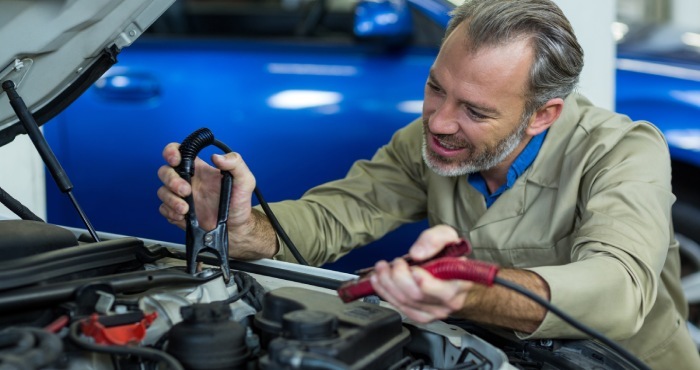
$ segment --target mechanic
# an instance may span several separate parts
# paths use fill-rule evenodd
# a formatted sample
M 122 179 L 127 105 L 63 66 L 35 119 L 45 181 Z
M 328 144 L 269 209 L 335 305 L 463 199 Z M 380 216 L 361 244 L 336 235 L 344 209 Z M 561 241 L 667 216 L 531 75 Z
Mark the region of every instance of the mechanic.
M 589 326 L 618 341 L 653 368 L 700 368 L 700 358 L 686 327 L 687 305 L 680 286 L 679 246 L 674 237 L 671 219 L 672 194 L 669 150 L 661 132 L 648 122 L 633 122 L 624 116 L 595 107 L 575 90 L 583 64 L 583 53 L 571 26 L 559 8 L 549 0 L 471 0 L 455 9 L 439 52 L 427 78 L 422 117 L 404 127 L 368 161 L 356 161 L 345 178 L 313 188 L 301 198 L 269 205 L 304 257 L 316 265 L 335 260 L 352 249 L 375 240 L 400 225 L 427 217 L 432 227 L 421 234 L 408 253 L 419 261 L 436 254 L 445 244 L 464 237 L 474 246 L 473 258 L 500 264 L 499 276 L 530 289 Z M 500 287 L 488 288 L 464 281 L 442 281 L 400 260 L 376 262 L 372 285 L 378 294 L 414 321 L 425 322 L 455 316 L 510 329 L 522 339 L 547 338 L 583 338 L 583 334 L 523 296 Z M 188 204 L 181 198 L 193 192 L 201 226 L 215 226 L 221 170 L 230 171 L 234 179 L 228 227 L 232 256 L 243 259 L 274 258 L 295 261 L 262 211 L 250 206 L 256 180 L 238 153 L 211 157 L 215 168 L 198 159 L 191 186 L 172 170 L 180 161 L 177 143 L 170 143 L 162 153 L 168 165 L 159 168 L 161 214 L 182 229 Z

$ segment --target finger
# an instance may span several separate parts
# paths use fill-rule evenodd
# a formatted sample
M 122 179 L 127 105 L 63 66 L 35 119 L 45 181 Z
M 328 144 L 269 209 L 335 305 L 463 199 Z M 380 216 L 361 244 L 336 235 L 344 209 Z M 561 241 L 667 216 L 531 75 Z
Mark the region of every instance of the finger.
M 242 158 L 237 152 L 228 153 L 224 156 L 218 155 L 212 155 L 212 161 L 216 167 L 224 171 L 229 171 L 233 177 L 233 188 L 231 204 L 231 212 L 228 218 L 233 222 L 245 222 L 249 218 L 251 210 L 252 197 L 256 184 L 255 178 Z
M 474 283 L 469 281 L 455 279 L 453 280 L 443 280 L 436 278 L 425 270 L 415 267 L 412 271 L 415 279 L 425 296 L 425 301 L 448 310 L 447 314 L 462 309 L 468 294 Z
M 453 242 L 459 241 L 459 235 L 452 227 L 445 225 L 437 225 L 422 232 L 416 241 L 409 250 L 409 255 L 414 259 L 419 261 L 427 259 L 433 256 L 443 249 L 446 244 Z
M 163 186 L 158 189 L 157 194 L 158 197 L 161 201 L 168 209 L 169 212 L 175 214 L 184 216 L 189 210 L 189 206 L 186 201 L 177 195 L 173 193 L 167 187 Z
M 173 168 L 169 166 L 165 165 L 159 168 L 158 172 L 158 176 L 161 182 L 172 192 L 176 194 L 181 197 L 184 197 L 191 194 L 191 186 L 185 179 L 181 178 Z
M 395 308 L 414 321 L 425 323 L 438 319 L 446 318 L 453 310 L 449 307 L 444 305 L 442 301 L 430 297 L 423 292 L 415 296 L 411 297 L 404 292 L 405 287 L 393 280 L 389 283 L 383 280 L 383 276 L 390 267 L 385 261 L 375 267 L 379 270 L 379 274 L 373 274 L 371 278 L 376 293 Z M 394 264 L 400 264 L 397 260 Z M 395 270 L 393 273 L 398 275 Z
M 180 144 L 176 143 L 168 143 L 165 147 L 162 153 L 163 158 L 167 161 L 165 162 L 172 167 L 178 166 L 181 160 L 181 156 L 179 150 Z
M 236 185 L 252 193 L 256 185 L 255 178 L 240 154 L 233 152 L 223 155 L 212 155 L 212 161 L 217 168 L 221 170 L 230 172 L 237 183 Z
M 168 208 L 165 204 L 161 204 L 159 208 L 159 213 L 169 222 L 176 225 L 181 228 L 185 229 L 185 216 L 173 211 L 172 209 Z
M 375 265 L 375 273 L 370 277 L 376 292 L 391 304 L 414 307 L 422 298 L 422 292 L 414 279 L 407 263 L 401 259 L 395 259 L 390 266 L 386 261 L 381 261 Z

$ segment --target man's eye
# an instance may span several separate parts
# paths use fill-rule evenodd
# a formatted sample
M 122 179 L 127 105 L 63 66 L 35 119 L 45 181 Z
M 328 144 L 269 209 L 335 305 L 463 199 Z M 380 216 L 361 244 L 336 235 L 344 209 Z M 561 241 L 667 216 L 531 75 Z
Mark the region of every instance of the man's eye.
M 489 117 L 478 112 L 471 108 L 467 108 L 468 113 L 473 119 L 478 120 L 483 120 L 488 118 Z
M 436 92 L 440 92 L 442 91 L 441 88 L 434 84 L 430 83 L 428 83 L 428 87 L 432 90 Z

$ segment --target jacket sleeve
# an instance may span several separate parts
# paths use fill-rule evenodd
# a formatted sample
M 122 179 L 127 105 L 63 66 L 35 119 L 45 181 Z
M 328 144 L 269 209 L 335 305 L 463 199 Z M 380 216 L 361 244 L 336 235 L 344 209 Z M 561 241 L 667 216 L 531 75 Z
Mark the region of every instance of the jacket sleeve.
M 416 120 L 396 133 L 388 144 L 379 149 L 371 160 L 360 160 L 353 164 L 345 178 L 321 185 L 306 192 L 301 199 L 284 201 L 270 204 L 272 210 L 303 256 L 314 266 L 335 260 L 357 247 L 375 240 L 404 223 L 417 221 L 425 217 L 426 193 L 422 178 L 424 173 L 421 155 L 422 126 L 420 120 Z M 281 249 L 275 258 L 292 262 L 296 261 L 280 239 Z
M 591 147 L 582 179 L 577 204 L 578 223 L 569 265 L 530 268 L 550 284 L 551 303 L 595 329 L 614 339 L 628 338 L 638 331 L 655 302 L 661 274 L 669 247 L 672 241 L 671 207 L 675 199 L 671 191 L 670 157 L 667 145 L 661 133 L 649 123 L 635 123 L 612 148 Z M 542 338 L 546 337 L 583 338 L 583 334 L 549 312 L 537 330 L 529 335 L 520 334 L 521 338 Z M 608 135 L 611 131 L 601 130 L 590 135 Z

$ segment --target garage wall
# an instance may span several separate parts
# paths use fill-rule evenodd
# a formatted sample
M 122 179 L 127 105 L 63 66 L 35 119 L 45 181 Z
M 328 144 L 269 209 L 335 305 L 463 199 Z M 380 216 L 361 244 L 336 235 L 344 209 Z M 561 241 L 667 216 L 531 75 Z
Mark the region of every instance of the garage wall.
M 0 187 L 11 196 L 21 202 L 33 212 L 44 220 L 46 216 L 46 204 L 44 168 L 39 156 L 27 135 L 20 135 L 12 142 L 0 148 Z M 0 217 L 8 218 L 18 218 L 14 214 L 0 204 Z
M 582 92 L 588 96 L 593 102 L 603 107 L 612 108 L 614 104 L 614 45 L 609 27 L 615 16 L 615 1 L 607 0 L 590 0 L 586 1 L 566 0 L 555 0 L 570 19 L 585 50 L 585 66 L 580 84 Z M 13 142 L 0 149 L 0 187 L 19 200 L 40 217 L 46 218 L 45 180 L 43 166 L 39 156 L 26 135 L 22 135 Z M 0 217 L 17 217 L 0 204 Z M 52 179 L 48 179 L 49 186 L 55 186 Z
M 671 12 L 672 21 L 676 24 L 696 30 L 700 30 L 700 1 L 696 0 L 674 0 L 671 4 L 672 11 Z
M 611 25 L 616 20 L 616 1 L 610 0 L 590 0 L 586 1 L 564 0 L 555 0 L 572 24 L 578 39 L 584 50 L 584 69 L 581 76 L 580 85 L 580 91 L 590 99 L 596 105 L 610 109 L 614 109 L 615 55 L 615 44 L 612 36 Z

